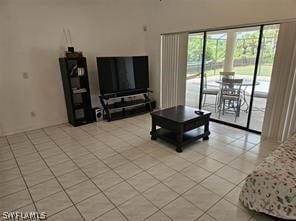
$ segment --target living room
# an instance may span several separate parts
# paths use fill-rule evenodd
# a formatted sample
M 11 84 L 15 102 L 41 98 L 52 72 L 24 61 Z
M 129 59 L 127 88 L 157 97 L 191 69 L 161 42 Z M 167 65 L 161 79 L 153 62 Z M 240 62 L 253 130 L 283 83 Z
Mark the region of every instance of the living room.
M 62 0 L 2 0 L 0 4 L 1 42 L 0 98 L 2 102 L 0 110 L 0 171 L 1 177 L 0 198 L 1 218 L 5 220 L 4 213 L 16 211 L 45 213 L 49 220 L 274 220 L 278 218 L 295 219 L 295 200 L 290 203 L 292 210 L 288 215 L 270 213 L 242 205 L 238 199 L 246 178 L 270 153 L 295 132 L 295 84 L 292 72 L 295 65 L 292 58 L 294 54 L 293 25 L 296 19 L 294 0 L 277 1 L 273 0 L 253 1 L 214 0 L 208 1 L 146 0 Z M 152 116 L 148 113 L 108 122 L 102 119 L 92 123 L 74 127 L 68 123 L 68 114 L 59 60 L 71 46 L 86 58 L 91 105 L 92 109 L 103 109 L 100 99 L 101 92 L 96 58 L 146 56 L 149 61 L 149 90 L 145 91 L 157 106 L 152 112 L 185 103 L 185 89 L 179 83 L 187 79 L 176 80 L 178 87 L 170 86 L 175 79 L 171 78 L 165 91 L 164 73 L 171 68 L 164 65 L 171 56 L 164 56 L 164 37 L 187 33 L 205 33 L 219 30 L 258 27 L 258 37 L 262 26 L 279 25 L 278 44 L 283 44 L 275 53 L 270 85 L 265 114 L 262 118 L 262 131 L 254 131 L 243 124 L 243 128 L 236 126 L 245 113 L 250 124 L 252 111 L 243 112 L 235 121 L 235 114 L 227 113 L 221 116 L 229 116 L 233 122 L 221 124 L 220 119 L 210 119 L 208 128 L 210 133 L 183 147 L 176 153 L 175 146 L 161 139 L 153 140 L 152 117 L 157 118 L 157 114 Z M 198 102 L 198 106 L 189 107 L 195 110 L 190 115 L 195 116 L 200 107 L 212 112 L 212 117 L 220 114 L 213 109 L 206 109 Z M 177 94 L 173 103 L 166 101 L 167 97 L 171 98 Z M 284 77 L 276 76 L 278 72 L 287 73 Z M 192 96 L 200 100 L 202 93 Z M 256 73 L 251 84 L 255 86 Z M 254 61 L 254 73 L 258 69 Z M 179 94 L 184 96 L 179 103 Z M 290 164 L 295 165 L 295 156 Z M 201 67 L 208 61 L 203 59 Z M 249 96 L 252 101 L 252 89 Z M 292 185 L 293 194 L 296 187 Z M 201 54 L 205 54 L 205 46 Z

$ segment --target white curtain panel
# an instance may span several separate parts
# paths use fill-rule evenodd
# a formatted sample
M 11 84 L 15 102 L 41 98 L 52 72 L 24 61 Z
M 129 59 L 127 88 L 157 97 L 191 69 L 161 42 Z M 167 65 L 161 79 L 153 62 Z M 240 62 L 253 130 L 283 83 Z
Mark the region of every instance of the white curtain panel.
M 160 104 L 161 108 L 165 108 L 174 106 L 179 105 L 185 105 L 186 77 L 187 57 L 188 33 L 179 33 L 177 34 L 170 34 L 162 35 L 161 38 L 162 45 L 161 48 L 161 83 L 160 81 L 161 89 Z
M 281 24 L 279 34 L 271 81 L 270 90 L 267 102 L 262 134 L 263 138 L 274 139 L 272 140 L 283 141 L 292 134 L 296 132 L 296 22 L 292 22 L 290 23 L 285 23 Z

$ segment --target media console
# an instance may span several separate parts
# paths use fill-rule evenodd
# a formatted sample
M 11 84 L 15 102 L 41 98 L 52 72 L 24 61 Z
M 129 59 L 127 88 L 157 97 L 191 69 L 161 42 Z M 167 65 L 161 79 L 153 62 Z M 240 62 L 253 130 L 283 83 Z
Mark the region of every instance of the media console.
M 155 101 L 149 98 L 149 92 L 145 92 L 147 93 L 143 93 L 125 96 L 117 96 L 103 95 L 99 96 L 100 100 L 101 103 L 104 111 L 103 118 L 108 120 L 109 121 L 116 120 L 141 114 L 145 113 L 150 112 L 154 109 L 156 105 Z

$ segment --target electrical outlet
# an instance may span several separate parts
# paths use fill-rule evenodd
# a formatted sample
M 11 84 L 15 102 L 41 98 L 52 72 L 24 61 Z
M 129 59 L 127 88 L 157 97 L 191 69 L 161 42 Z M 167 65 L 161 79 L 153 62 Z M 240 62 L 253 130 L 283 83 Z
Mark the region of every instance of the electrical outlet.
M 37 114 L 33 111 L 29 114 L 31 114 L 31 117 L 35 117 L 36 115 Z
M 27 72 L 23 72 L 23 77 L 24 79 L 28 79 L 29 78 L 29 74 Z

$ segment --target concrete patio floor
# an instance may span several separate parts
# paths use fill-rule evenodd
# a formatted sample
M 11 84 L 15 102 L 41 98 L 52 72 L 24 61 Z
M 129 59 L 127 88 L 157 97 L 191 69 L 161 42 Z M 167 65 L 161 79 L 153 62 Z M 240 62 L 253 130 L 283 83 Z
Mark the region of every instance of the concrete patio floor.
M 204 109 L 212 112 L 211 118 L 216 119 L 230 123 L 246 127 L 249 111 L 249 107 L 245 104 L 243 105 L 239 116 L 235 121 L 235 116 L 234 112 L 227 112 L 223 115 L 222 113 L 219 114 L 217 105 L 215 111 L 215 102 L 216 96 L 212 95 L 206 95 L 206 103 L 203 99 L 203 105 L 202 109 Z M 254 98 L 253 105 L 253 109 L 251 113 L 250 129 L 256 130 L 257 131 L 261 131 L 264 117 L 266 103 L 266 99 L 262 98 Z M 201 78 L 197 77 L 186 81 L 186 105 L 193 107 L 198 108 L 199 103 L 200 91 L 200 79 Z M 260 76 L 258 79 L 259 84 L 256 88 L 256 91 L 268 91 L 269 85 L 269 80 L 265 77 L 260 79 Z M 214 76 L 215 77 L 208 77 L 207 84 L 208 88 L 219 88 L 219 85 L 215 82 L 219 78 Z M 244 88 L 246 92 L 246 99 L 248 104 L 250 103 L 250 99 L 251 87 L 246 87 L 248 88 Z M 243 77 L 246 79 L 246 76 Z

